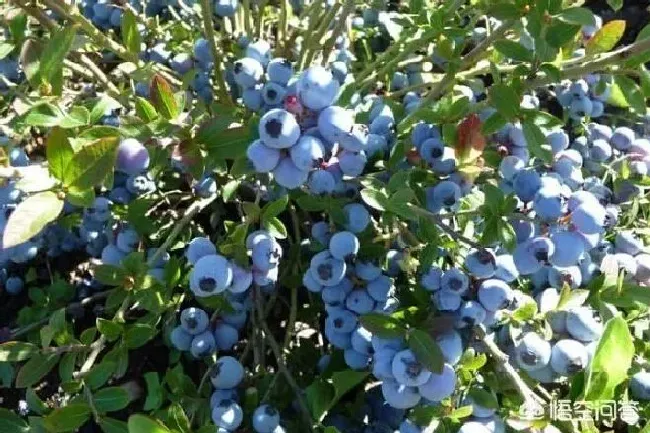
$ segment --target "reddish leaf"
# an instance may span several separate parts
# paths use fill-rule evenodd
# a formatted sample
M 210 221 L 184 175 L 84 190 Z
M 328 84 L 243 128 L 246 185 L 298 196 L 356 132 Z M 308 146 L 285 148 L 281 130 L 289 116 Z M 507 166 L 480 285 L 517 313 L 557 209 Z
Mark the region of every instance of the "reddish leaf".
M 481 121 L 477 114 L 471 114 L 457 126 L 457 139 L 455 147 L 456 154 L 463 164 L 470 163 L 476 161 L 482 154 L 486 144 L 486 140 L 481 131 Z

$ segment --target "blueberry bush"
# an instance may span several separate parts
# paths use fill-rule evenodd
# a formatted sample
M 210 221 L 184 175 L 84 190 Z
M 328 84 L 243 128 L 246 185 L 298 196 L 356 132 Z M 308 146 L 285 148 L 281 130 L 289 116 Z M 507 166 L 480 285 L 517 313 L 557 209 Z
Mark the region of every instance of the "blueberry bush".
M 645 1 L 517 0 L 240 0 L 6 0 L 0 8 L 0 433 L 303 433 L 464 433 L 649 432 L 650 400 L 650 146 L 650 14 Z M 571 409 L 560 417 L 558 404 Z

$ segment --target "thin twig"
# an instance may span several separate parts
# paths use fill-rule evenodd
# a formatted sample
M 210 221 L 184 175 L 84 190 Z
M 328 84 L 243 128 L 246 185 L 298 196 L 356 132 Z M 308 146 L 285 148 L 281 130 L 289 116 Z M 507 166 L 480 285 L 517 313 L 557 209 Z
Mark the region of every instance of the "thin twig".
M 283 374 L 288 384 L 292 389 L 296 398 L 302 415 L 308 426 L 308 431 L 313 431 L 313 421 L 307 406 L 302 395 L 302 392 L 296 381 L 284 362 L 283 357 L 282 350 L 273 336 L 269 327 L 265 319 L 262 314 L 259 314 L 259 321 L 265 335 L 265 340 L 272 351 L 276 360 L 279 372 Z M 262 294 L 258 287 L 256 288 L 255 301 L 258 307 L 258 312 L 262 312 L 264 309 L 262 302 Z
M 474 327 L 474 334 L 483 344 L 491 356 L 495 359 L 497 366 L 510 380 L 518 392 L 524 400 L 526 405 L 530 409 L 544 405 L 545 403 L 544 399 L 536 394 L 524 381 L 509 361 L 509 356 L 500 350 L 496 343 L 491 339 L 487 337 L 485 330 L 481 326 Z
M 223 59 L 221 53 L 218 49 L 216 43 L 216 35 L 214 31 L 212 1 L 210 0 L 200 0 L 205 36 L 210 46 L 214 62 L 214 78 L 217 89 L 217 93 L 220 97 L 220 102 L 227 105 L 232 105 L 232 101 L 227 92 L 227 87 L 223 75 Z

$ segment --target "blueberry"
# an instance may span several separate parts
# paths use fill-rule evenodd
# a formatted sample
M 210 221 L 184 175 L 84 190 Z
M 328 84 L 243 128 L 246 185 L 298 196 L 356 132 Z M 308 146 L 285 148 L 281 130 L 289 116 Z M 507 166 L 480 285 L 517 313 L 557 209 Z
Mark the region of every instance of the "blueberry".
M 256 172 L 261 173 L 266 173 L 271 171 L 276 168 L 280 160 L 280 150 L 265 146 L 262 141 L 258 139 L 253 142 L 247 149 L 247 158 L 251 161 Z
M 346 333 L 344 332 L 338 332 L 336 328 L 335 329 L 336 324 L 328 319 L 325 323 L 325 336 L 331 345 L 337 348 L 344 350 L 351 348 L 351 332 Z
M 323 162 L 325 154 L 325 150 L 321 141 L 316 137 L 304 135 L 300 137 L 295 145 L 290 148 L 290 156 L 293 163 L 299 170 L 308 171 L 319 166 Z
M 496 270 L 496 256 L 490 249 L 482 249 L 480 250 L 473 250 L 465 259 L 465 266 L 469 272 L 473 276 L 480 279 L 489 278 L 493 276 Z
M 245 106 L 249 109 L 255 111 L 260 110 L 264 104 L 264 99 L 261 86 L 252 86 L 254 87 L 245 88 L 242 93 L 242 101 Z
M 332 328 L 332 330 L 338 333 L 349 334 L 355 330 L 357 326 L 357 317 L 351 312 L 346 310 L 340 309 L 331 311 L 326 320 L 326 323 L 329 323 Z
M 270 81 L 277 83 L 283 86 L 286 86 L 293 74 L 293 68 L 291 63 L 289 60 L 282 58 L 275 58 L 269 62 L 267 69 L 267 73 Z
M 514 294 L 511 288 L 506 283 L 501 280 L 495 279 L 489 279 L 482 282 L 478 290 L 478 299 L 486 310 L 495 312 L 500 309 L 505 308 L 514 300 Z
M 440 286 L 443 290 L 447 290 L 462 295 L 466 294 L 469 289 L 469 278 L 464 272 L 459 269 L 455 268 L 451 268 L 446 271 L 443 274 L 440 281 Z
M 221 17 L 232 17 L 235 13 L 237 9 L 238 5 L 238 0 L 214 0 L 214 13 Z
M 357 203 L 351 203 L 344 206 L 343 210 L 346 215 L 347 219 L 345 226 L 346 229 L 354 233 L 360 233 L 364 231 L 370 222 L 370 215 L 366 208 L 362 205 Z
M 282 103 L 286 95 L 286 89 L 282 85 L 272 82 L 267 82 L 263 87 L 261 91 L 263 99 L 266 104 L 270 106 L 274 106 Z
M 352 348 L 344 349 L 344 361 L 351 369 L 356 370 L 364 370 L 370 363 L 371 359 L 369 355 L 358 352 Z
M 181 351 L 189 351 L 192 344 L 193 335 L 185 331 L 182 326 L 176 326 L 172 331 L 170 335 L 170 340 L 173 346 L 177 349 Z
M 233 271 L 231 264 L 222 256 L 217 254 L 202 256 L 195 264 L 190 274 L 190 289 L 194 292 L 196 296 L 211 296 L 223 292 L 232 283 Z
M 144 171 L 148 168 L 150 160 L 149 154 L 146 148 L 137 140 L 133 138 L 128 138 L 121 141 L 117 151 L 116 169 L 121 171 L 130 175 L 136 175 Z
M 534 197 L 536 193 L 541 186 L 541 179 L 539 174 L 534 169 L 524 169 L 517 172 L 513 179 L 513 185 L 515 192 L 520 199 L 524 201 L 531 201 Z
M 456 383 L 456 375 L 452 366 L 448 364 L 444 364 L 442 372 L 438 374 L 436 373 L 432 373 L 427 381 L 419 386 L 418 388 L 420 395 L 428 400 L 438 402 L 452 395 L 455 389 Z
M 215 245 L 211 242 L 209 238 L 205 237 L 195 237 L 189 242 L 185 255 L 188 260 L 189 264 L 195 265 L 197 261 L 201 258 L 205 256 L 212 255 L 216 254 L 217 250 Z
M 630 379 L 629 387 L 632 397 L 637 399 L 644 400 L 650 400 L 650 373 L 643 371 L 641 371 L 634 374 Z
M 420 283 L 426 290 L 431 291 L 435 291 L 440 289 L 441 285 L 441 278 L 443 274 L 442 270 L 439 267 L 433 266 L 429 268 L 429 269 L 420 279 Z
M 354 124 L 350 130 L 340 138 L 340 146 L 344 149 L 351 152 L 358 152 L 367 150 L 370 135 L 368 127 L 362 124 Z
M 215 327 L 214 332 L 214 336 L 217 349 L 221 351 L 227 351 L 232 349 L 239 339 L 239 334 L 236 328 L 228 324 L 224 323 L 218 323 Z
M 252 88 L 258 83 L 259 83 L 264 73 L 262 65 L 258 60 L 246 57 L 235 62 L 234 67 L 234 81 L 243 88 Z
M 251 271 L 246 269 L 242 268 L 233 262 L 231 263 L 233 271 L 233 277 L 232 284 L 227 288 L 229 292 L 237 294 L 246 292 L 251 285 L 253 281 L 253 276 Z
M 192 60 L 190 55 L 186 53 L 178 53 L 171 59 L 169 64 L 172 70 L 176 71 L 180 76 L 187 74 L 191 70 L 192 66 Z
M 263 238 L 253 246 L 251 254 L 253 264 L 256 269 L 265 271 L 278 266 L 282 255 L 282 247 L 272 238 Z
M 433 299 L 436 306 L 439 310 L 444 311 L 456 311 L 460 307 L 461 301 L 461 296 L 457 292 L 450 290 L 446 289 L 442 289 L 434 292 Z
M 615 247 L 615 251 L 619 253 L 624 253 L 632 255 L 635 255 L 643 251 L 644 247 L 643 243 L 641 239 L 637 238 L 633 231 L 619 231 L 616 235 L 614 242 Z
M 525 164 L 523 160 L 516 156 L 510 155 L 502 159 L 499 168 L 499 172 L 503 178 L 507 180 L 512 181 L 518 172 L 525 168 Z
M 304 273 L 302 281 L 303 285 L 311 292 L 317 293 L 323 291 L 323 286 L 312 276 L 310 268 Z
M 353 260 L 359 251 L 360 245 L 359 241 L 355 234 L 348 231 L 340 232 L 333 235 L 329 243 L 329 251 L 332 256 L 337 259 L 346 261 Z
M 553 345 L 550 362 L 552 369 L 557 373 L 564 376 L 572 375 L 581 371 L 587 366 L 588 360 L 588 354 L 584 345 L 576 340 L 564 339 L 557 342 Z
M 243 379 L 244 375 L 244 371 L 243 367 L 238 360 L 230 356 L 224 356 L 219 358 L 213 367 L 210 373 L 210 378 L 212 383 L 215 388 L 224 389 L 229 389 L 237 387 Z
M 333 104 L 337 98 L 340 85 L 330 72 L 324 68 L 319 66 L 312 66 L 301 74 L 300 78 L 297 84 L 298 95 L 303 105 L 312 110 L 320 110 Z
M 458 311 L 459 322 L 456 327 L 463 328 L 467 326 L 472 327 L 481 324 L 485 321 L 487 313 L 481 304 L 475 301 L 470 300 L 463 303 Z
M 116 239 L 116 246 L 123 252 L 127 254 L 135 250 L 139 242 L 139 235 L 135 230 L 131 229 L 124 229 L 119 232 Z
M 122 259 L 127 255 L 114 245 L 110 244 L 104 247 L 101 253 L 101 260 L 103 264 L 115 266 L 120 266 Z
M 23 290 L 24 286 L 24 282 L 22 278 L 14 276 L 15 277 L 10 277 L 6 279 L 5 284 L 5 289 L 8 294 L 13 295 L 17 295 Z
M 496 267 L 494 277 L 503 280 L 508 283 L 512 282 L 518 278 L 519 274 L 518 270 L 515 264 L 513 256 L 509 254 L 503 254 L 496 257 L 495 262 Z
M 381 385 L 382 389 L 382 393 L 387 403 L 394 408 L 403 409 L 408 409 L 417 405 L 420 401 L 421 397 L 416 388 L 403 385 L 393 380 L 384 380 Z
M 298 140 L 300 136 L 300 128 L 294 116 L 290 113 L 283 109 L 276 108 L 269 111 L 260 119 L 259 128 L 259 132 L 260 138 L 265 145 L 272 148 L 279 149 L 288 148 L 294 145 Z
M 554 244 L 550 239 L 543 237 L 537 237 L 528 240 L 518 245 L 515 250 L 513 256 L 514 262 L 520 274 L 525 275 L 535 274 L 543 265 L 547 263 L 549 259 L 554 253 Z
M 382 275 L 377 278 L 373 280 L 368 282 L 367 287 L 367 291 L 371 298 L 378 302 L 384 302 L 388 300 L 388 298 L 394 294 L 395 290 L 392 279 L 389 276 Z
M 551 344 L 534 332 L 529 332 L 524 335 L 515 348 L 516 359 L 520 367 L 527 371 L 539 370 L 547 366 L 550 361 L 551 355 Z
M 571 103 L 569 110 L 569 114 L 572 119 L 577 120 L 581 120 L 583 117 L 591 115 L 593 108 L 592 100 L 585 96 L 583 96 L 574 99 Z
M 271 48 L 270 44 L 265 40 L 261 39 L 256 41 L 249 44 L 246 48 L 246 57 L 252 58 L 256 60 L 260 63 L 265 66 L 270 62 L 271 54 Z
M 261 405 L 254 412 L 252 421 L 253 427 L 257 433 L 271 433 L 278 427 L 280 420 L 279 412 L 273 407 L 269 405 Z
M 618 150 L 625 151 L 629 149 L 632 145 L 636 138 L 635 134 L 633 130 L 627 127 L 619 127 L 614 130 L 613 134 L 611 137 L 610 142 L 613 147 Z
M 295 165 L 290 158 L 283 158 L 275 168 L 273 171 L 274 179 L 279 185 L 288 189 L 295 189 L 306 183 L 309 177 L 309 171 L 305 170 L 302 170 Z
M 234 431 L 240 426 L 243 420 L 243 412 L 240 406 L 235 402 L 231 400 L 222 400 L 219 404 L 212 409 L 212 419 L 216 426 L 220 427 L 229 431 Z
M 576 339 L 585 342 L 590 342 L 598 339 L 601 335 L 603 331 L 603 326 L 601 322 L 594 317 L 594 311 L 588 307 L 577 307 L 567 311 L 566 317 L 566 327 L 569 334 Z
M 191 354 L 196 358 L 202 358 L 208 356 L 213 353 L 216 349 L 216 343 L 213 335 L 211 331 L 206 330 L 204 332 L 194 336 L 190 349 Z
M 368 355 L 368 356 L 373 355 L 374 351 L 371 341 L 372 341 L 372 334 L 367 330 L 359 325 L 352 333 L 351 336 L 351 342 L 352 348 L 356 351 L 361 354 Z
M 184 331 L 192 335 L 197 335 L 203 333 L 208 328 L 209 322 L 209 318 L 207 314 L 204 310 L 192 307 L 182 311 L 180 317 L 181 325 Z
M 210 401 L 210 407 L 213 409 L 220 404 L 223 400 L 230 400 L 237 401 L 238 397 L 237 390 L 233 388 L 234 389 L 215 389 L 211 396 Z
M 434 137 L 432 138 L 428 138 L 424 140 L 419 148 L 419 153 L 422 158 L 430 164 L 434 164 L 438 160 L 443 157 L 445 146 L 440 137 Z
M 550 263 L 559 267 L 566 267 L 575 265 L 583 256 L 585 254 L 584 245 L 580 236 L 577 232 L 558 232 L 553 234 L 550 238 L 554 245 L 553 252 L 549 259 Z
M 580 267 L 576 266 L 571 266 L 567 267 L 549 267 L 548 272 L 548 281 L 551 287 L 561 289 L 566 283 L 573 289 L 578 288 L 582 282 L 582 273 Z
M 479 418 L 490 418 L 495 414 L 496 410 L 495 408 L 491 408 L 485 407 L 476 402 L 471 396 L 467 396 L 464 400 L 462 405 L 472 405 L 472 416 Z

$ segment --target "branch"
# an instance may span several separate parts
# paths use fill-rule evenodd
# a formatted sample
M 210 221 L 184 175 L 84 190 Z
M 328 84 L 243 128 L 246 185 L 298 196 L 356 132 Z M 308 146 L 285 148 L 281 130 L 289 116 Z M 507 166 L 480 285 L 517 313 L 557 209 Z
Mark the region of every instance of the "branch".
M 474 328 L 474 334 L 484 345 L 491 357 L 495 359 L 497 366 L 510 380 L 523 399 L 528 408 L 530 409 L 544 405 L 545 403 L 544 399 L 536 394 L 524 381 L 509 361 L 509 356 L 500 350 L 496 343 L 486 335 L 484 328 L 478 326 Z
M 516 22 L 515 19 L 504 22 L 501 26 L 494 31 L 464 57 L 463 57 L 457 70 L 453 68 L 448 71 L 444 76 L 426 96 L 425 98 L 421 100 L 417 109 L 405 117 L 398 125 L 399 129 L 403 130 L 411 124 L 416 118 L 418 114 L 440 98 L 455 81 L 457 73 L 464 71 L 472 67 L 494 43 L 498 39 L 502 37 Z
M 481 250 L 485 248 L 473 240 L 466 237 L 459 233 L 453 228 L 444 222 L 445 217 L 433 213 L 425 209 L 416 206 L 409 207 L 416 213 L 426 218 L 427 218 L 433 222 L 452 238 L 474 248 Z
M 163 244 L 159 247 L 148 261 L 148 265 L 150 266 L 158 260 L 174 242 L 184 228 L 192 219 L 196 215 L 216 199 L 217 195 L 212 195 L 214 196 L 199 200 L 190 205 L 181 219 L 175 225 L 171 232 L 167 237 Z
M 257 305 L 259 326 L 261 325 L 265 335 L 265 339 L 268 345 L 271 349 L 277 362 L 279 372 L 283 374 L 288 384 L 294 392 L 302 415 L 308 426 L 309 430 L 313 432 L 313 421 L 302 395 L 302 392 L 296 381 L 287 367 L 283 359 L 282 350 L 273 336 L 264 316 L 262 312 L 264 309 L 262 302 L 262 293 L 256 286 L 255 301 Z
M 231 99 L 227 92 L 227 87 L 223 75 L 223 59 L 220 52 L 217 48 L 215 37 L 214 25 L 212 18 L 214 15 L 211 0 L 201 0 L 201 5 L 204 29 L 206 38 L 210 46 L 214 62 L 214 78 L 220 100 L 225 104 L 232 105 Z
M 338 37 L 344 32 L 348 17 L 355 9 L 355 0 L 347 0 L 335 26 L 332 30 L 330 37 L 325 43 L 322 49 L 322 57 L 321 61 L 323 67 L 327 66 L 329 57 Z

